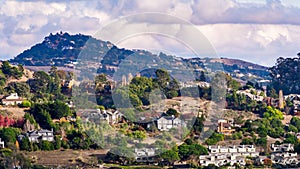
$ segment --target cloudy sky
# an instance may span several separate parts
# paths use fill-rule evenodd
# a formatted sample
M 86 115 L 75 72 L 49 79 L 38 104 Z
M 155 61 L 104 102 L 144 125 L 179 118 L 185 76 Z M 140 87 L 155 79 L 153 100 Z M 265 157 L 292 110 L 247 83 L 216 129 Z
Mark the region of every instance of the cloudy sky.
M 300 51 L 299 47 L 300 41 L 300 1 L 296 0 L 162 0 L 144 0 L 140 1 L 128 0 L 74 1 L 66 2 L 58 0 L 54 1 L 0 1 L 0 59 L 8 59 L 12 58 L 26 49 L 37 43 L 42 42 L 43 38 L 51 33 L 55 33 L 61 31 L 73 34 L 79 33 L 91 35 L 95 35 L 98 31 L 110 24 L 119 20 L 124 17 L 145 12 L 157 12 L 170 15 L 175 16 L 192 24 L 202 33 L 213 46 L 219 57 L 237 58 L 269 66 L 273 65 L 279 56 L 294 56 Z M 192 56 L 193 54 L 175 40 L 163 36 L 144 34 L 139 34 L 118 42 L 117 46 L 128 48 L 142 48 L 154 51 L 162 50 L 174 54 L 181 56 Z M 154 25 L 158 23 L 167 29 L 175 23 L 166 21 L 161 18 L 151 19 L 148 18 L 142 21 L 130 20 L 130 22 L 142 22 L 148 25 Z

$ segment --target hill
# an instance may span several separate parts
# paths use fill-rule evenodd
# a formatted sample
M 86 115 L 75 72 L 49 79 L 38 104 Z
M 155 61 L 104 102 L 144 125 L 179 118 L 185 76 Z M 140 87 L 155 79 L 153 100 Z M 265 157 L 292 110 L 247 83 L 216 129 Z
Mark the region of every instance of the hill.
M 61 33 L 51 34 L 44 38 L 42 42 L 33 46 L 29 49 L 16 56 L 15 58 L 10 60 L 11 63 L 16 64 L 21 64 L 25 66 L 49 66 L 68 67 L 72 68 L 83 58 L 86 60 L 99 62 L 97 66 L 98 72 L 105 73 L 111 75 L 117 70 L 120 63 L 130 55 L 135 54 L 141 57 L 155 58 L 153 59 L 149 59 L 149 63 L 144 63 L 149 66 L 150 61 L 154 65 L 151 61 L 157 59 L 156 63 L 163 61 L 182 61 L 185 63 L 196 72 L 196 74 L 204 70 L 219 69 L 228 73 L 234 77 L 243 81 L 252 80 L 261 80 L 269 78 L 268 68 L 263 66 L 236 59 L 220 58 L 181 58 L 167 55 L 162 53 L 158 54 L 154 54 L 148 51 L 142 50 L 133 50 L 121 49 L 109 42 L 96 39 L 90 36 L 80 34 L 72 35 L 60 32 Z M 98 61 L 97 58 L 102 58 L 102 59 Z

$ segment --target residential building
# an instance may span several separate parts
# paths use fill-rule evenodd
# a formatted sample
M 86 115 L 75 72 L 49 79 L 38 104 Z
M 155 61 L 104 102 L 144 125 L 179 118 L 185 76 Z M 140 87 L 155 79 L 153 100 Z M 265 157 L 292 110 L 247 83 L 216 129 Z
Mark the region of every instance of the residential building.
M 203 166 L 207 166 L 211 164 L 213 164 L 218 167 L 223 166 L 229 164 L 232 166 L 232 165 L 237 164 L 242 165 L 246 165 L 245 158 L 246 157 L 239 155 L 241 154 L 232 153 L 233 154 L 229 153 L 225 154 L 219 154 L 201 155 L 199 158 L 200 164 Z
M 294 145 L 292 144 L 284 144 L 278 145 L 272 144 L 271 146 L 272 154 L 271 152 L 271 157 L 272 163 L 283 165 L 295 165 L 299 163 L 296 152 L 294 152 Z
M 54 141 L 53 129 L 51 130 L 42 129 L 40 130 L 35 130 L 30 132 L 26 132 L 28 133 L 26 134 L 29 139 L 30 142 L 39 142 L 41 140 L 46 141 L 50 141 L 50 142 Z
M 234 131 L 235 133 L 235 129 L 233 129 L 233 120 L 228 120 L 220 119 L 222 120 L 218 120 L 218 125 L 217 132 L 221 134 L 227 135 L 231 135 Z
M 203 155 L 199 156 L 200 164 L 203 166 L 208 166 L 209 164 L 213 164 L 217 166 L 221 166 L 229 164 L 232 165 L 237 164 L 241 165 L 245 165 L 246 164 L 245 159 L 247 157 L 258 157 L 259 153 L 256 149 L 254 145 L 238 145 L 222 146 L 216 145 L 218 146 L 208 146 L 209 154 L 210 155 Z
M 272 152 L 289 152 L 294 151 L 294 145 L 292 144 L 280 144 L 282 145 L 271 144 L 271 148 Z
M 10 95 L 3 98 L 2 100 L 2 104 L 7 106 L 11 105 L 15 105 L 20 104 L 22 103 L 24 99 L 20 98 L 17 93 L 14 93 L 10 94 Z
M 154 162 L 155 160 L 155 150 L 157 149 L 153 148 L 139 148 L 141 149 L 136 148 L 134 152 L 136 162 Z
M 161 117 L 157 119 L 157 126 L 158 130 L 163 131 L 167 131 L 171 129 L 172 128 L 177 128 L 186 126 L 186 123 L 184 121 L 177 117 L 173 116 L 166 116 L 165 115 L 161 116 Z
M 0 148 L 4 148 L 5 146 L 4 140 L 3 142 L 1 139 L 0 137 Z
M 299 163 L 297 156 L 297 153 L 284 152 L 282 153 L 273 153 L 271 154 L 271 158 L 272 162 L 276 164 L 287 165 L 295 165 Z
M 249 89 L 245 90 L 239 90 L 235 93 L 240 94 L 242 94 L 248 97 L 252 100 L 259 101 L 263 101 L 265 96 L 266 95 L 262 96 L 261 96 L 263 91 L 259 90 Z
M 121 113 L 117 110 L 102 110 L 102 111 L 99 109 L 88 109 L 86 110 L 80 110 L 83 111 L 77 114 L 78 116 L 80 113 L 80 117 L 81 116 L 83 120 L 87 121 L 91 121 L 95 123 L 100 123 L 101 121 L 105 121 L 110 124 L 112 125 L 113 124 L 119 123 L 123 118 L 123 114 Z
M 269 162 L 268 161 L 272 160 L 266 156 L 258 156 L 257 158 L 256 156 L 255 162 L 254 160 L 255 164 L 260 165 L 265 165 Z

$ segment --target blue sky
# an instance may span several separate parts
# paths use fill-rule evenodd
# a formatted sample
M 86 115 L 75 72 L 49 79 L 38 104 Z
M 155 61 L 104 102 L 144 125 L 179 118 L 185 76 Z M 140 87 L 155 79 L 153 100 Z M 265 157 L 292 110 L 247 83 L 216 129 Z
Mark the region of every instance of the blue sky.
M 146 0 L 140 1 L 136 0 L 88 1 L 40 1 L 28 0 L 26 1 L 0 1 L 0 59 L 10 59 L 33 45 L 42 41 L 45 36 L 59 31 L 68 32 L 73 34 L 78 33 L 93 35 L 102 28 L 121 17 L 144 12 L 158 12 L 179 17 L 195 25 L 203 34 L 214 47 L 219 56 L 242 59 L 260 64 L 270 66 L 274 64 L 278 56 L 293 57 L 299 52 L 300 36 L 300 1 L 296 0 L 181 0 Z M 185 48 L 179 43 L 169 39 L 145 34 L 129 38 L 116 45 L 127 48 L 139 48 L 157 51 L 161 50 L 181 56 L 190 56 L 193 54 Z M 159 20 L 149 20 L 145 19 L 144 23 L 148 25 L 157 25 Z M 167 27 L 175 23 L 163 23 Z M 138 22 L 133 20 L 131 24 Z

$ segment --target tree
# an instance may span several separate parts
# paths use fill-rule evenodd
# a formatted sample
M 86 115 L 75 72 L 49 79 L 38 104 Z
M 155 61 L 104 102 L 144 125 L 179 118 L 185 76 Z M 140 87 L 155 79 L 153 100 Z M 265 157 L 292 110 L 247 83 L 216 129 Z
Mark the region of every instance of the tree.
M 59 119 L 63 117 L 65 117 L 69 115 L 70 115 L 70 109 L 68 105 L 61 101 L 57 100 L 54 102 L 49 104 L 49 108 L 50 108 L 49 112 L 52 118 Z
M 31 107 L 31 102 L 27 100 L 24 100 L 21 105 L 22 107 L 27 108 Z
M 21 140 L 20 145 L 20 150 L 32 151 L 32 146 L 30 142 L 28 137 L 25 137 Z
M 0 129 L 0 137 L 4 142 L 9 143 L 15 144 L 17 136 L 18 135 L 21 133 L 20 129 L 11 127 L 6 127 L 8 128 L 4 128 Z
M 179 115 L 179 113 L 177 112 L 178 111 L 172 108 L 169 108 L 166 113 L 168 116 L 173 116 L 178 117 Z
M 37 92 L 44 93 L 48 92 L 50 81 L 51 80 L 50 76 L 46 73 L 42 71 L 37 71 L 36 73 L 35 71 L 33 75 L 34 79 L 29 81 L 30 88 L 31 88 L 34 92 L 39 93 Z
M 42 150 L 49 151 L 54 150 L 54 147 L 52 143 L 48 141 L 42 140 L 39 144 L 40 149 Z
M 279 110 L 270 106 L 267 106 L 266 111 L 263 115 L 263 117 L 268 119 L 271 120 L 275 118 L 277 118 L 281 120 L 285 119 L 284 118 L 283 113 Z
M 272 86 L 277 90 L 275 91 L 283 90 L 283 93 L 287 94 L 294 93 L 299 94 L 300 92 L 300 85 L 299 87 L 300 81 L 298 75 L 300 74 L 300 70 L 299 66 L 300 64 L 300 60 L 299 55 L 298 57 L 292 58 L 281 58 L 283 57 L 278 58 L 276 64 L 271 68 L 270 69 L 270 75 L 272 79 Z
M 207 143 L 205 144 L 211 145 L 215 145 L 217 142 L 225 140 L 224 139 L 224 135 L 223 134 L 213 133 L 205 142 Z
M 248 145 L 253 144 L 253 140 L 249 138 L 244 138 L 240 144 L 243 145 Z
M 191 156 L 195 156 L 204 155 L 208 154 L 208 150 L 203 146 L 195 143 L 189 145 L 185 143 L 183 144 L 178 147 L 178 152 L 181 160 L 190 158 Z
M 174 149 L 168 150 L 166 151 L 161 154 L 160 156 L 164 161 L 168 162 L 169 165 L 173 165 L 174 163 L 175 162 L 179 160 L 180 160 L 180 158 L 178 152 L 178 148 L 176 147 L 172 148 Z
M 267 138 L 265 137 L 260 137 L 262 138 L 258 138 L 256 141 L 256 144 L 265 148 L 266 148 L 267 144 Z
M 298 131 L 297 127 L 293 126 L 295 125 L 290 124 L 288 128 L 288 131 L 291 132 L 298 133 Z
M 30 87 L 27 83 L 21 82 L 13 82 L 9 83 L 5 89 L 7 93 L 18 93 L 19 96 L 24 97 L 29 97 L 30 93 Z
M 205 71 L 201 71 L 201 72 L 200 76 L 199 81 L 205 82 L 206 80 L 204 72 Z

